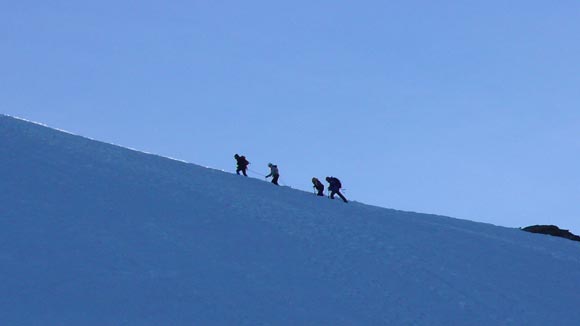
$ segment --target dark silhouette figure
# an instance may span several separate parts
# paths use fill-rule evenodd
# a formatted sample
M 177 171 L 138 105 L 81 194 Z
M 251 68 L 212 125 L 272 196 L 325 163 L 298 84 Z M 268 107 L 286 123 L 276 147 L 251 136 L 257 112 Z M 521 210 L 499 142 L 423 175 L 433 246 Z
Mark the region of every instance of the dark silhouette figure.
M 239 176 L 240 172 L 244 173 L 242 174 L 247 177 L 247 172 L 246 174 L 247 166 L 250 164 L 245 157 L 246 156 L 240 156 L 237 154 L 235 154 L 234 157 L 235 158 L 237 162 L 237 167 L 236 172 Z
M 312 178 L 313 188 L 314 188 L 318 191 L 317 196 L 324 196 L 323 191 L 324 193 L 324 187 L 323 183 L 319 181 L 320 180 L 314 177 Z
M 334 177 L 326 177 L 326 181 L 330 184 L 328 188 L 330 192 L 330 198 L 333 199 L 335 194 L 337 195 L 346 203 L 348 202 L 346 198 L 344 197 L 340 191 L 342 187 L 341 183 L 339 179 Z
M 280 185 L 278 183 L 279 176 L 279 171 L 277 165 L 271 164 L 273 163 L 268 163 L 268 167 L 270 168 L 270 174 L 264 177 L 267 178 L 272 177 L 272 181 L 271 182 L 276 185 Z

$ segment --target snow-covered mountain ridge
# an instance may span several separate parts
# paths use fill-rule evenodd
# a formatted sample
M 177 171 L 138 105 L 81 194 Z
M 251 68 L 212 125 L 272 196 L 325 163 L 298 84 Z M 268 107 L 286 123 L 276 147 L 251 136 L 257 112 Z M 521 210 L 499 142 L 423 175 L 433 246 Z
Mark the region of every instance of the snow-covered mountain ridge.
M 356 203 L 345 204 L 286 187 L 277 187 L 265 182 L 98 142 L 13 118 L 0 115 L 0 280 L 0 325 L 580 325 L 580 245 L 572 241 L 441 216 L 404 212 Z

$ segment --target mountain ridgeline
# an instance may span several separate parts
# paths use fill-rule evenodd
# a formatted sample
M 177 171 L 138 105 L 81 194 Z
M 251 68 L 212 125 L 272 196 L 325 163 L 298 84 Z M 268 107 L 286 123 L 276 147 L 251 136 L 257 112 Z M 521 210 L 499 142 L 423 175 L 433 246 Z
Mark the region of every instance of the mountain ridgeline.
M 99 142 L 7 116 L 0 116 L 0 294 L 0 319 L 3 325 L 288 325 L 580 325 L 580 243 L 523 232 L 519 230 L 434 215 L 399 211 L 351 202 L 347 205 L 287 187 L 278 187 L 266 182 Z

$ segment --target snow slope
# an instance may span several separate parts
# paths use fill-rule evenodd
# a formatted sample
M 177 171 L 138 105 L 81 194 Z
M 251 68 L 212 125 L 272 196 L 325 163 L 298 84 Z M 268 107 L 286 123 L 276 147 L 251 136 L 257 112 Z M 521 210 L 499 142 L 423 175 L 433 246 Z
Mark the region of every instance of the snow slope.
M 458 219 L 379 208 L 353 202 L 349 204 L 257 180 L 105 144 L 13 118 L 0 115 L 0 325 L 394 325 L 580 325 L 580 244 L 572 241 Z

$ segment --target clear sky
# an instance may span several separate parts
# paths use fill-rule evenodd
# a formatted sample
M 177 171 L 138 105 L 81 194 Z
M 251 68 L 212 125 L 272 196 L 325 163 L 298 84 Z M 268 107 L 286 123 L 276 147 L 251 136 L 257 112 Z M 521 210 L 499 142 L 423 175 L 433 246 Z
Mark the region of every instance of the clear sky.
M 24 1 L 5 2 L 0 11 L 0 112 L 36 121 L 88 137 L 232 172 L 235 168 L 234 153 L 246 154 L 255 172 L 266 175 L 268 161 L 279 165 L 282 184 L 310 191 L 310 177 L 339 176 L 349 199 L 391 208 L 439 214 L 513 227 L 552 223 L 580 234 L 580 2 L 575 0 L 551 1 L 301 1 Z

